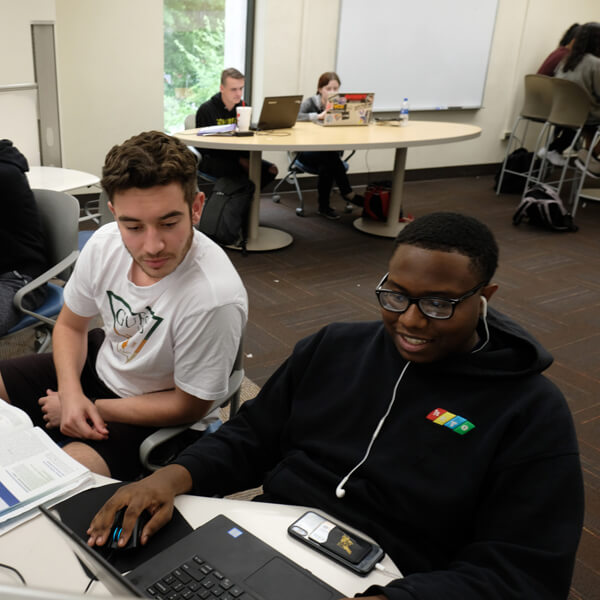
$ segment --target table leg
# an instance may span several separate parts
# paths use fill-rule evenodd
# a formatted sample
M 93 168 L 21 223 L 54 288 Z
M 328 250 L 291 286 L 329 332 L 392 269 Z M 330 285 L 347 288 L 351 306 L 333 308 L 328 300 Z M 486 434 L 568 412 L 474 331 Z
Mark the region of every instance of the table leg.
M 379 236 L 392 238 L 396 237 L 406 224 L 398 222 L 402 208 L 402 201 L 406 159 L 407 151 L 407 147 L 398 147 L 396 149 L 392 182 L 392 187 L 387 222 L 379 222 L 367 219 L 359 218 L 353 222 L 354 227 L 364 232 Z
M 259 224 L 259 217 L 261 194 L 261 165 L 262 151 L 251 151 L 249 165 L 249 177 L 255 185 L 255 191 L 250 210 L 248 232 L 247 251 L 260 251 L 273 250 L 285 247 L 291 244 L 293 240 L 291 235 L 283 231 L 274 228 L 262 227 Z

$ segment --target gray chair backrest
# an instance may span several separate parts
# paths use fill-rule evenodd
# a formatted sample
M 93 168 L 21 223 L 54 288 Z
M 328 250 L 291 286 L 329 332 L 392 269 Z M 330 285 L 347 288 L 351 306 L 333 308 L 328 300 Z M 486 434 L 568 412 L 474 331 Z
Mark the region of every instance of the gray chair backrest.
M 548 119 L 551 123 L 558 125 L 575 128 L 583 127 L 588 117 L 592 104 L 592 100 L 587 90 L 575 82 L 563 79 L 553 78 L 553 98 L 552 109 Z
M 72 252 L 78 250 L 78 236 L 80 205 L 76 198 L 65 192 L 41 189 L 34 189 L 33 192 L 38 209 L 45 238 L 45 243 L 48 266 L 57 264 Z M 66 280 L 70 274 L 71 268 L 59 274 L 60 278 Z
M 184 126 L 186 130 L 196 128 L 195 114 L 190 114 L 188 115 L 187 115 L 184 122 Z
M 102 189 L 98 200 L 99 204 L 100 225 L 104 225 L 113 221 L 114 221 L 114 217 L 111 211 L 109 210 L 108 205 L 109 200 L 108 195 L 104 189 Z
M 525 76 L 525 96 L 523 106 L 521 112 L 522 117 L 538 121 L 546 121 L 551 111 L 553 98 L 553 78 L 545 75 L 537 74 L 529 74 Z

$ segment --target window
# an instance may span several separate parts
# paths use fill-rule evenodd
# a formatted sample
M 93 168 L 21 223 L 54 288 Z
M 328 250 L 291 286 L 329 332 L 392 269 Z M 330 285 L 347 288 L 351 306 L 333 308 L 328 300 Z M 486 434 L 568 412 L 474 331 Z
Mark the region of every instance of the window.
M 195 113 L 200 104 L 219 91 L 220 74 L 224 67 L 234 67 L 245 73 L 249 82 L 251 75 L 246 67 L 250 62 L 251 52 L 246 53 L 247 41 L 247 22 L 252 10 L 252 0 L 164 0 L 164 129 L 171 133 L 184 129 L 185 116 Z

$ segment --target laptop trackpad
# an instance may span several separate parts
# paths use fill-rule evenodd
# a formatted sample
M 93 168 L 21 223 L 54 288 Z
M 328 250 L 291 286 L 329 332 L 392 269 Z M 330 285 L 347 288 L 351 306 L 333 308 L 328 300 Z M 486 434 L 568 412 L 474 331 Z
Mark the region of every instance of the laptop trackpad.
M 332 597 L 332 593 L 320 585 L 300 570 L 279 557 L 275 557 L 246 579 L 244 582 L 267 600 L 279 600 L 283 597 L 287 600 L 328 600 Z

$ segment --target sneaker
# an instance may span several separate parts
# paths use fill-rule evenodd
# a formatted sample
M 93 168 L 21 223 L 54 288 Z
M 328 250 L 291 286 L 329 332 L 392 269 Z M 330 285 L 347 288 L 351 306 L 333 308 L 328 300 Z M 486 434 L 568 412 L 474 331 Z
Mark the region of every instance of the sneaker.
M 584 165 L 587 160 L 588 153 L 588 149 L 584 148 L 583 148 L 578 151 L 577 155 L 577 159 Z
M 365 202 L 364 196 L 356 193 L 355 192 L 354 196 L 348 201 L 355 205 L 359 207 L 364 207 L 364 200 Z
M 540 159 L 542 159 L 546 156 L 547 152 L 547 151 L 545 147 L 541 147 L 538 151 L 537 153 L 537 157 Z
M 587 171 L 586 171 L 584 162 L 582 162 L 580 158 L 577 158 L 575 162 L 576 166 L 587 174 L 595 178 L 600 178 L 600 160 L 592 155 L 589 157 L 589 161 L 587 167 Z
M 319 208 L 318 212 L 317 210 L 318 214 L 328 219 L 333 220 L 338 220 L 340 217 L 336 211 L 332 208 L 328 207 L 324 209 Z
M 361 195 L 357 193 L 353 193 L 355 194 L 351 197 L 347 196 L 342 196 L 344 200 L 348 203 L 351 203 L 355 205 L 360 207 L 364 207 L 364 196 Z
M 547 151 L 546 157 L 549 162 L 555 166 L 564 166 L 566 162 L 565 157 L 560 153 L 554 150 Z

